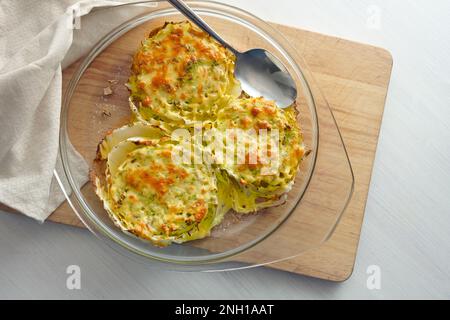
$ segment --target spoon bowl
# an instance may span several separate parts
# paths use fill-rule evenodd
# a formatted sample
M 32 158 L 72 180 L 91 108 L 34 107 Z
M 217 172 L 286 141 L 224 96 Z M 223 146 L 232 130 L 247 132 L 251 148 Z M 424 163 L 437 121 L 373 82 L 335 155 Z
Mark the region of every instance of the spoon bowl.
M 269 52 L 263 49 L 254 49 L 241 53 L 237 53 L 236 58 L 235 77 L 240 81 L 242 89 L 248 94 L 253 97 L 263 97 L 268 100 L 274 100 L 280 108 L 285 108 L 291 106 L 295 101 L 297 97 L 297 90 L 296 85 L 285 66 L 273 55 Z

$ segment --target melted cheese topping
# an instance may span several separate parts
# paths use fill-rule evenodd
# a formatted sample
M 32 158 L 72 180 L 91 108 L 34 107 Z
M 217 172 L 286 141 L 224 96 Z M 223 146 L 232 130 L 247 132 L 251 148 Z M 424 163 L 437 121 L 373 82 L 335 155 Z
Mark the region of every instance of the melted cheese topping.
M 228 136 L 223 138 L 229 141 L 235 141 L 236 146 L 241 146 L 241 159 L 237 158 L 219 165 L 220 169 L 227 175 L 232 178 L 233 182 L 224 175 L 221 181 L 235 189 L 235 198 L 233 208 L 239 212 L 248 212 L 258 210 L 265 202 L 268 206 L 273 202 L 279 200 L 280 195 L 288 191 L 291 187 L 297 173 L 299 165 L 305 153 L 302 134 L 295 118 L 295 109 L 291 107 L 283 110 L 277 107 L 274 102 L 260 98 L 236 99 L 219 111 L 215 126 L 218 130 Z M 226 129 L 237 129 L 238 131 L 228 130 Z M 276 130 L 278 134 L 272 134 Z M 263 134 L 266 138 L 262 139 Z
M 218 109 L 223 102 L 223 98 L 230 95 L 237 97 L 240 93 L 239 84 L 233 75 L 235 59 L 234 55 L 202 31 L 188 22 L 168 23 L 161 29 L 145 40 L 133 59 L 132 72 L 128 85 L 131 92 L 131 97 L 136 106 L 141 118 L 148 121 L 162 120 L 179 125 L 189 124 L 195 121 L 200 121 L 214 117 Z
M 112 162 L 108 160 L 107 179 L 107 185 L 101 189 L 100 193 L 106 208 L 116 223 L 123 229 L 158 245 L 168 245 L 171 241 L 179 243 L 204 237 L 208 235 L 212 226 L 218 205 L 216 179 L 214 175 L 204 165 L 175 164 L 172 160 L 173 143 L 163 142 L 155 145 L 149 145 L 143 142 L 133 150 L 125 149 L 124 160 L 115 169 L 111 168 Z M 125 145 L 118 144 L 118 149 Z

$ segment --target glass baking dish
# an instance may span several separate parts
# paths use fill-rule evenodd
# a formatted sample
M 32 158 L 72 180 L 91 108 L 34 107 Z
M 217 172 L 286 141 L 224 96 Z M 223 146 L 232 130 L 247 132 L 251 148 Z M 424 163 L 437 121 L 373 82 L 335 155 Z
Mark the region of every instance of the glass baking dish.
M 137 4 L 129 4 L 97 9 L 81 20 L 81 25 L 91 28 L 94 34 L 96 24 L 110 24 L 107 34 L 95 34 L 101 40 L 82 57 L 63 70 L 66 80 L 61 115 L 60 148 L 63 170 L 58 176 L 67 199 L 81 221 L 96 235 L 117 250 L 133 259 L 143 260 L 151 266 L 170 270 L 197 271 L 225 270 L 271 264 L 295 257 L 312 248 L 319 246 L 329 238 L 336 226 L 351 197 L 354 181 L 352 170 L 340 133 L 328 104 L 313 79 L 306 63 L 285 38 L 271 25 L 240 9 L 208 1 L 190 1 L 189 5 L 231 44 L 241 51 L 257 47 L 267 49 L 285 64 L 296 81 L 298 92 L 297 108 L 299 112 L 298 120 L 303 131 L 305 143 L 311 152 L 302 163 L 293 188 L 289 193 L 285 204 L 246 215 L 230 213 L 221 225 L 214 229 L 210 237 L 179 245 L 175 244 L 165 248 L 160 248 L 124 233 L 113 224 L 96 195 L 92 183 L 80 184 L 75 177 L 77 168 L 73 166 L 69 156 L 72 146 L 90 165 L 95 157 L 97 145 L 107 132 L 129 122 L 128 90 L 124 85 L 128 79 L 132 57 L 141 41 L 152 30 L 168 21 L 183 21 L 184 17 L 164 1 L 143 1 Z M 114 83 L 113 94 L 104 96 L 103 88 Z

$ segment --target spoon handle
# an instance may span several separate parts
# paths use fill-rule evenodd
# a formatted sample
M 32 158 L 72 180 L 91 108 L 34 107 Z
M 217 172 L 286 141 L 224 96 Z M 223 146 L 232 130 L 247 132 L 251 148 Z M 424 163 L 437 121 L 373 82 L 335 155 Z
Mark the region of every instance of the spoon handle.
M 216 40 L 222 45 L 227 48 L 236 55 L 240 53 L 231 46 L 214 31 L 210 26 L 191 9 L 187 5 L 184 1 L 180 0 L 166 0 L 171 4 L 190 20 L 194 23 L 200 28 L 211 36 Z

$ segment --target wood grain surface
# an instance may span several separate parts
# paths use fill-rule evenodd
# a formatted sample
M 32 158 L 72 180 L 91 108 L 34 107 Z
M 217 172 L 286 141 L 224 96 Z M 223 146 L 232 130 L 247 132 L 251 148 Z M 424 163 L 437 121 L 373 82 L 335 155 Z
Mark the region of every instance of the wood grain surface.
M 307 62 L 313 75 L 334 113 L 348 151 L 355 175 L 355 187 L 352 200 L 333 235 L 327 242 L 318 248 L 314 248 L 295 258 L 282 262 L 270 265 L 270 267 L 333 281 L 343 281 L 349 277 L 353 269 L 360 233 L 379 131 L 392 65 L 392 58 L 388 52 L 378 48 L 279 25 L 274 26 L 285 35 L 298 52 Z M 83 226 L 68 205 L 65 203 L 48 218 L 52 221 L 77 226 Z M 64 80 L 66 84 L 75 68 L 71 67 L 64 71 Z M 245 257 L 244 261 L 257 261 L 262 253 L 256 251 L 256 255 Z M 123 122 L 122 118 L 112 125 L 116 126 Z M 99 90 L 99 86 L 93 86 L 91 90 Z M 322 208 L 316 207 L 317 214 Z M 117 93 L 126 95 L 126 91 Z

